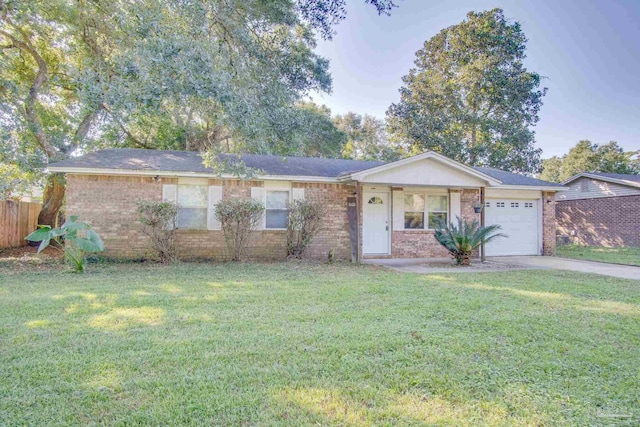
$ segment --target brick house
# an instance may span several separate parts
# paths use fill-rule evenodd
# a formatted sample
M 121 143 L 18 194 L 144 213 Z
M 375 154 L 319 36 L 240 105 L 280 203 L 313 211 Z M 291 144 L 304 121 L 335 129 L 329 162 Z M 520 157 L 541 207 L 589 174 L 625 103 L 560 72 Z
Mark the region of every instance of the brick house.
M 261 227 L 255 232 L 247 255 L 252 259 L 272 260 L 284 258 L 288 202 L 299 197 L 321 202 L 328 211 L 322 230 L 308 249 L 307 257 L 324 259 L 332 249 L 338 259 L 360 259 L 370 257 L 447 257 L 447 252 L 435 241 L 433 228 L 439 218 L 449 222 L 458 217 L 500 224 L 509 237 L 498 239 L 486 247 L 486 255 L 553 255 L 555 251 L 555 193 L 561 189 L 560 185 L 491 168 L 469 167 L 438 154 L 430 152 L 389 163 L 366 161 L 260 155 L 222 155 L 222 160 L 241 163 L 257 171 L 249 181 L 231 175 L 217 174 L 204 166 L 199 153 L 155 150 L 109 149 L 62 161 L 49 166 L 49 171 L 67 173 L 66 211 L 93 225 L 105 242 L 108 256 L 130 258 L 151 256 L 149 241 L 137 223 L 136 204 L 138 200 L 172 201 L 179 205 L 177 241 L 179 255 L 182 259 L 201 258 L 224 260 L 227 255 L 222 233 L 212 211 L 218 200 L 234 197 L 253 198 L 266 206 Z
M 604 173 L 580 173 L 563 182 L 568 189 L 557 197 L 556 213 L 560 238 L 569 243 L 607 247 L 624 246 L 640 247 L 640 175 Z

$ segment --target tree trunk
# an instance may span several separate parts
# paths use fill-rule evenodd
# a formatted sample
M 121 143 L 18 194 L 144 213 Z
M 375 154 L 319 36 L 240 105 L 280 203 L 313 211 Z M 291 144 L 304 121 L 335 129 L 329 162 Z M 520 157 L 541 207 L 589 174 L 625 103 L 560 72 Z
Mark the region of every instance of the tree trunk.
M 48 225 L 52 227 L 56 227 L 56 220 L 64 200 L 66 188 L 66 183 L 63 174 L 51 174 L 47 179 L 43 195 L 43 207 L 38 218 L 38 225 Z

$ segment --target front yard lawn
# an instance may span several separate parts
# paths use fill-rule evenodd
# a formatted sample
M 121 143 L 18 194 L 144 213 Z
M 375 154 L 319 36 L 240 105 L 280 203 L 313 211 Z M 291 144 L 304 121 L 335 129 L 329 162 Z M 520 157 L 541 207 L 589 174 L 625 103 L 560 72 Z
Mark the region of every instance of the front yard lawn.
M 559 245 L 557 248 L 557 256 L 562 257 L 612 263 L 632 265 L 640 266 L 640 248 L 628 247 L 621 247 L 611 248 L 590 246 L 568 245 Z
M 533 270 L 512 272 L 426 276 L 397 273 L 367 266 L 284 264 L 184 264 L 168 267 L 141 265 L 94 265 L 86 275 L 39 271 L 0 275 L 0 425 L 283 425 L 456 425 L 632 425 L 640 422 L 640 282 L 567 272 Z

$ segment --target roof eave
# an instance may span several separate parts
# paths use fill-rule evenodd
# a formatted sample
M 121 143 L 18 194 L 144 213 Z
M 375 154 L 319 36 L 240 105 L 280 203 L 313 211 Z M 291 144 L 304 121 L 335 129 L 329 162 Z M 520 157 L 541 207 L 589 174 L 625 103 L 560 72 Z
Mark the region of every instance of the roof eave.
M 101 168 L 57 167 L 53 166 L 47 169 L 52 172 L 93 175 L 141 176 L 178 177 L 205 178 L 212 179 L 241 179 L 237 176 L 232 174 L 219 174 L 198 172 L 180 171 L 144 170 L 115 169 Z M 293 181 L 304 182 L 340 183 L 337 178 L 330 177 L 310 176 L 272 175 L 257 175 L 249 179 L 262 180 Z
M 499 185 L 501 186 L 491 187 L 495 189 L 524 190 L 549 191 L 557 192 L 560 191 L 567 191 L 568 189 L 564 187 L 558 186 L 531 185 Z
M 570 183 L 580 178 L 584 178 L 584 177 L 622 185 L 638 188 L 640 188 L 640 183 L 635 183 L 637 182 L 623 180 L 585 172 L 583 172 L 569 178 L 561 183 L 563 185 Z

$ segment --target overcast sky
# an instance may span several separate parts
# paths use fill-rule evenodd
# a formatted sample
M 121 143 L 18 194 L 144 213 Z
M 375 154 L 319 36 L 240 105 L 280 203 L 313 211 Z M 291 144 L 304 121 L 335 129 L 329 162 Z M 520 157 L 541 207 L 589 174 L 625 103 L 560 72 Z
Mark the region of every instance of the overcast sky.
M 333 79 L 333 94 L 313 94 L 314 101 L 328 106 L 334 114 L 350 111 L 369 114 L 383 118 L 390 104 L 399 100 L 398 89 L 401 85 L 401 79 L 413 65 L 415 53 L 423 43 L 444 28 L 462 21 L 468 12 L 501 7 L 509 19 L 519 21 L 528 39 L 526 66 L 545 77 L 543 83 L 549 90 L 540 114 L 540 123 L 535 127 L 537 145 L 543 149 L 544 157 L 563 154 L 580 139 L 588 139 L 602 144 L 615 139 L 625 150 L 640 150 L 640 0 L 615 1 L 561 0 L 511 0 L 496 2 L 481 0 L 396 0 L 399 5 L 390 16 L 379 16 L 373 7 L 365 4 L 364 0 L 348 0 L 348 17 L 337 26 L 337 33 L 332 41 L 320 41 L 317 51 L 330 60 Z

